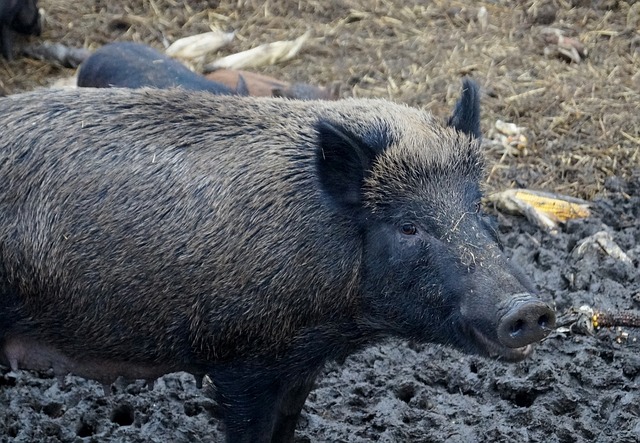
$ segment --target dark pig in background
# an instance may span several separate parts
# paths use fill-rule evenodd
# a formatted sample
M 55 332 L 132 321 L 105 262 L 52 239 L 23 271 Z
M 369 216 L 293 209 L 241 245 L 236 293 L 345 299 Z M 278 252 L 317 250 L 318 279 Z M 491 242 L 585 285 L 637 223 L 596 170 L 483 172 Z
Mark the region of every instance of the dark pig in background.
M 77 82 L 78 87 L 125 87 L 130 88 L 151 87 L 163 89 L 175 87 L 191 90 L 209 91 L 215 94 L 230 94 L 281 97 L 293 99 L 311 100 L 316 99 L 334 100 L 339 98 L 339 85 L 335 84 L 330 88 L 317 87 L 303 83 L 290 84 L 270 77 L 246 71 L 222 69 L 214 71 L 205 77 L 191 71 L 181 63 L 146 45 L 130 42 L 117 42 L 103 46 L 83 62 L 79 70 Z
M 97 50 L 81 64 L 78 74 L 77 85 L 81 87 L 106 88 L 114 87 L 129 88 L 134 88 L 150 87 L 163 89 L 177 87 L 188 90 L 205 91 L 215 94 L 230 95 L 234 94 L 247 95 L 245 86 L 241 81 L 238 85 L 238 89 L 233 89 L 221 83 L 209 80 L 203 76 L 193 72 L 181 63 L 146 45 L 132 42 L 117 42 L 103 46 Z
M 296 101 L 215 95 L 177 90 L 104 90 L 42 91 L 0 99 L 0 336 L 0 361 L 11 368 L 52 369 L 57 374 L 73 373 L 108 383 L 119 377 L 152 379 L 179 370 L 211 378 L 229 442 L 292 442 L 299 413 L 323 365 L 390 336 L 448 345 L 514 362 L 525 358 L 555 324 L 554 310 L 536 296 L 530 282 L 504 255 L 497 234 L 480 209 L 483 158 L 479 145 L 479 100 L 476 84 L 466 80 L 461 97 L 447 125 L 423 111 L 379 100 Z
M 41 29 L 40 15 L 37 5 L 37 0 L 0 0 L 0 50 L 4 59 L 11 60 L 13 57 L 13 39 L 12 32 L 15 32 L 26 35 L 40 35 Z

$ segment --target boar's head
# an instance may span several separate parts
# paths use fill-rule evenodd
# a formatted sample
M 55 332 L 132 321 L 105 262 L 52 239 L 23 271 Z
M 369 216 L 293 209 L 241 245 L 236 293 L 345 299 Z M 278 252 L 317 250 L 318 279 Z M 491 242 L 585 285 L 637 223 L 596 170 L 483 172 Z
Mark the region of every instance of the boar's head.
M 319 122 L 318 127 L 320 149 L 317 156 L 318 173 L 322 186 L 333 201 L 357 223 L 364 240 L 361 277 L 362 323 L 374 333 L 389 334 L 422 341 L 449 344 L 464 350 L 515 361 L 525 358 L 532 350 L 531 344 L 544 338 L 555 325 L 555 312 L 536 296 L 534 287 L 524 274 L 505 257 L 495 226 L 482 210 L 480 183 L 484 175 L 484 161 L 480 146 L 480 118 L 478 88 L 471 80 L 465 80 L 462 95 L 446 125 L 429 116 L 392 127 L 381 119 L 379 125 L 362 129 L 344 126 L 341 122 Z

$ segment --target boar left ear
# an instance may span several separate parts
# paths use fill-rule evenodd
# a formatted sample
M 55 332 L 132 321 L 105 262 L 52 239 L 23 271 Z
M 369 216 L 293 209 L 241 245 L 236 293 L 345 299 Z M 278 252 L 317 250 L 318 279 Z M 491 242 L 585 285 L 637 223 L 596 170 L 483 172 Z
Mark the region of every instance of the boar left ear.
M 463 80 L 463 87 L 461 96 L 456 105 L 452 114 L 447 123 L 447 125 L 454 128 L 459 131 L 477 139 L 481 138 L 480 121 L 480 106 L 479 89 L 476 83 L 468 77 Z
M 348 128 L 336 123 L 325 121 L 319 121 L 316 126 L 318 137 L 318 144 L 316 154 L 316 164 L 320 183 L 323 189 L 335 203 L 344 208 L 357 209 L 361 202 L 362 184 L 376 157 L 390 142 L 387 131 L 383 128 L 377 128 L 365 135 L 357 134 Z

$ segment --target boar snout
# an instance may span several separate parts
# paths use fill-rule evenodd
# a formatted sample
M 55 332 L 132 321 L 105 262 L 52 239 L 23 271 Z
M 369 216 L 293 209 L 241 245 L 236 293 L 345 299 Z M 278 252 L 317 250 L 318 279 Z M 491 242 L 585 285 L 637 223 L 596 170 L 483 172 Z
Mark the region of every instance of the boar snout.
M 548 335 L 555 326 L 555 313 L 547 304 L 529 293 L 517 294 L 509 300 L 503 310 L 505 313 L 501 316 L 498 326 L 498 339 L 505 346 L 512 348 L 520 348 L 539 341 Z

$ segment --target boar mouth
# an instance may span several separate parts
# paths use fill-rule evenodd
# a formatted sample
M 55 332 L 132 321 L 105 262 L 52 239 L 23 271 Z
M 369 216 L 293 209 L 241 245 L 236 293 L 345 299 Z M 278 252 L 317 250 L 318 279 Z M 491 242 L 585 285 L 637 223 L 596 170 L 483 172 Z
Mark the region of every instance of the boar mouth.
M 474 337 L 479 348 L 487 355 L 492 358 L 500 359 L 511 362 L 517 362 L 522 360 L 529 356 L 532 353 L 534 346 L 530 344 L 519 348 L 509 348 L 491 339 L 475 327 L 471 326 L 470 329 Z

